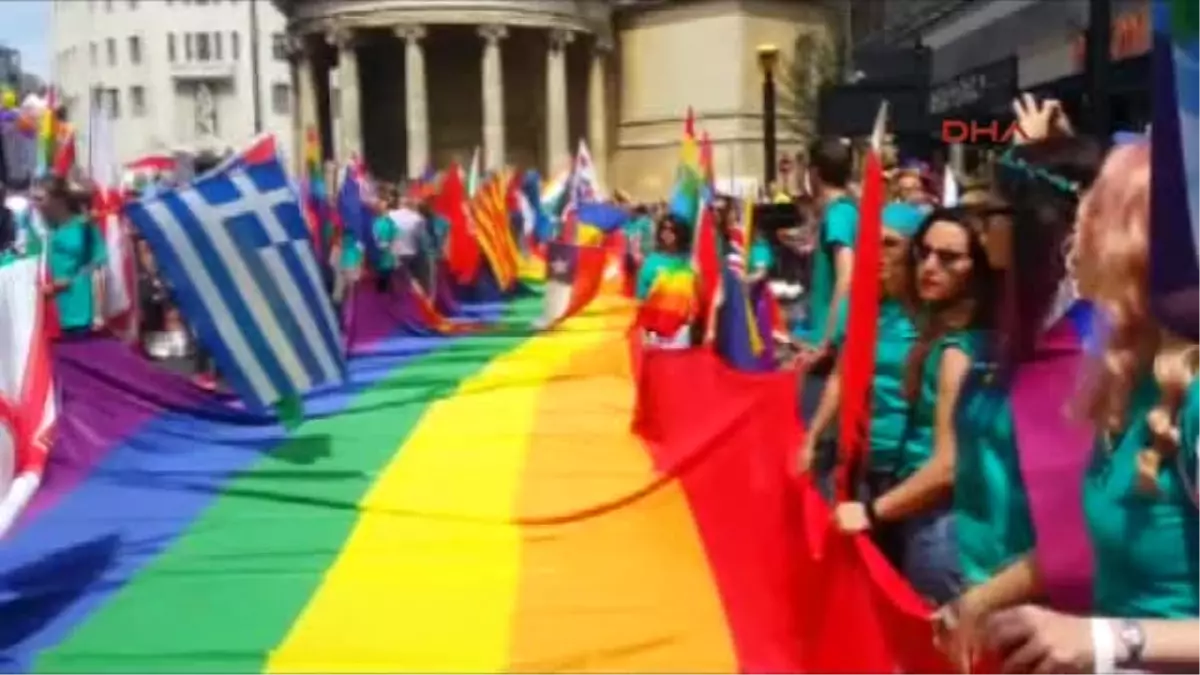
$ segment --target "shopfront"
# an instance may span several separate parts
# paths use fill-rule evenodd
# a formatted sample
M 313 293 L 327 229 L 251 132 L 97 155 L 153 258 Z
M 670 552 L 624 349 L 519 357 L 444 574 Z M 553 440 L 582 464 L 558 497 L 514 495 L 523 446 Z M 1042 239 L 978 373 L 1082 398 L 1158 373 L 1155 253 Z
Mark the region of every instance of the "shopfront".
M 1110 67 L 1107 90 L 1113 128 L 1119 130 L 1141 130 L 1150 122 L 1151 84 L 1152 76 L 1150 50 L 1152 39 L 1152 31 L 1148 1 L 1115 3 L 1111 38 Z M 1086 38 L 1082 28 L 1063 33 L 1041 44 L 1025 49 L 1017 61 L 1021 88 L 1039 96 L 1059 99 L 1073 119 L 1082 119 L 1086 104 Z

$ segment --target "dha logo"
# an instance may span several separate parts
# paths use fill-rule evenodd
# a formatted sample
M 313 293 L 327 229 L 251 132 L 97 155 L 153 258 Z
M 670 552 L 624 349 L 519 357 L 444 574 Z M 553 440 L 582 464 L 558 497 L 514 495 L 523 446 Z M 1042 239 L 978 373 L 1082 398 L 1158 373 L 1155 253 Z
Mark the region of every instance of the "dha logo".
M 954 144 L 959 143 L 971 145 L 978 144 L 1009 144 L 1015 140 L 1026 140 L 1027 136 L 1016 121 L 1005 127 L 999 122 L 994 120 L 986 123 L 982 123 L 972 120 L 946 119 L 941 122 L 941 142 L 948 144 Z

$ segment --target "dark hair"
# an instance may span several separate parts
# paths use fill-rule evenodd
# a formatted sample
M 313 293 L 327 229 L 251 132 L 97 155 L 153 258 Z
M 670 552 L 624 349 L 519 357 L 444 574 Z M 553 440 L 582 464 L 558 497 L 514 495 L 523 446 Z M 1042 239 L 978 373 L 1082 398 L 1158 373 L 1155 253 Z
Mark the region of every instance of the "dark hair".
M 853 163 L 852 151 L 850 145 L 840 138 L 832 137 L 825 137 L 813 142 L 809 149 L 809 165 L 816 173 L 822 183 L 835 187 L 842 188 L 847 187 L 852 173 Z
M 87 195 L 77 186 L 73 185 L 71 181 L 65 177 L 56 175 L 48 175 L 37 179 L 36 186 L 45 192 L 47 197 L 61 201 L 65 204 L 67 209 L 73 213 L 79 213 L 87 204 Z
M 660 219 L 655 228 L 655 247 L 661 250 L 663 246 L 662 236 L 663 228 L 667 226 L 674 230 L 675 236 L 675 242 L 673 247 L 676 253 L 685 253 L 689 250 L 690 246 L 687 235 L 689 228 L 687 224 L 677 215 L 669 212 Z
M 964 327 L 948 325 L 940 315 L 939 308 L 927 308 L 922 305 L 918 295 L 919 265 L 915 258 L 916 251 L 923 245 L 925 236 L 935 223 L 946 222 L 957 224 L 968 236 L 968 256 L 972 263 L 971 277 L 966 291 L 975 303 L 967 328 L 993 328 L 998 285 L 997 276 L 990 262 L 981 232 L 968 224 L 967 214 L 960 208 L 947 209 L 939 208 L 928 214 L 909 241 L 909 252 L 904 287 L 905 301 L 910 307 L 917 308 L 919 335 L 908 357 L 904 386 L 905 397 L 911 402 L 915 402 L 919 395 L 925 364 L 938 340 L 949 332 Z
M 1006 271 L 1003 307 L 998 319 L 1005 339 L 1000 360 L 1005 370 L 1009 371 L 1031 356 L 1047 314 L 1053 306 L 1059 287 L 1067 273 L 1064 248 L 1072 233 L 1080 198 L 1095 179 L 1104 156 L 1103 146 L 1088 137 L 1056 137 L 1012 149 L 997 166 L 995 191 L 1010 209 L 1012 224 L 1012 258 Z
M 214 153 L 206 151 L 197 155 L 193 159 L 193 173 L 197 176 L 207 173 L 219 166 L 223 160 L 221 157 Z

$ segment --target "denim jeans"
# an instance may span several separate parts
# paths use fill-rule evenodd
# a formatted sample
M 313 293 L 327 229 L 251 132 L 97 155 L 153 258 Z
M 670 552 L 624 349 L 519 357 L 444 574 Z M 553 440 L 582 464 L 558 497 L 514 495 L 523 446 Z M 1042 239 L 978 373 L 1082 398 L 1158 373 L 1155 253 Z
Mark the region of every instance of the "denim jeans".
M 909 582 L 918 593 L 939 606 L 957 597 L 964 587 L 959 560 L 953 514 L 950 507 L 943 505 L 900 522 L 879 524 L 872 533 L 872 539 L 888 560 Z M 892 473 L 871 471 L 859 485 L 858 493 L 860 501 L 873 500 L 891 489 L 899 482 Z
M 958 553 L 953 513 L 950 507 L 942 507 L 911 518 L 901 524 L 901 535 L 904 541 L 902 572 L 917 592 L 939 606 L 956 598 L 964 588 Z

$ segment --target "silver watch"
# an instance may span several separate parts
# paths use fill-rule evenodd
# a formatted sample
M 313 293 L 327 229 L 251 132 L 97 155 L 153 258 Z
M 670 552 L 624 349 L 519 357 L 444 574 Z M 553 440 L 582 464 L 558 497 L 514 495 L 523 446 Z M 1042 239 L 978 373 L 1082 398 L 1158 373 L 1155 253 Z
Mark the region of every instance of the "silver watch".
M 1124 647 L 1125 658 L 1118 665 L 1124 668 L 1139 668 L 1141 664 L 1146 641 L 1145 633 L 1140 622 L 1130 619 L 1122 619 L 1118 626 L 1118 637 Z

